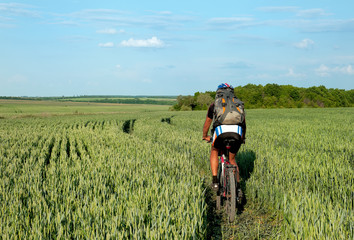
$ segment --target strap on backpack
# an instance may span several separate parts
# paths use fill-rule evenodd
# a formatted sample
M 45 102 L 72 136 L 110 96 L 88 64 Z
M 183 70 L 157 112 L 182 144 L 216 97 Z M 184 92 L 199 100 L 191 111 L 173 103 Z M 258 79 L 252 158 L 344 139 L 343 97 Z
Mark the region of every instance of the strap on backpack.
M 226 109 L 229 113 L 231 109 L 230 110 L 230 105 L 226 103 L 230 102 L 229 101 L 229 96 L 226 96 L 227 98 L 226 102 L 224 98 L 222 98 L 223 114 L 219 120 L 220 121 L 220 125 L 225 119 L 227 114 L 225 114 Z

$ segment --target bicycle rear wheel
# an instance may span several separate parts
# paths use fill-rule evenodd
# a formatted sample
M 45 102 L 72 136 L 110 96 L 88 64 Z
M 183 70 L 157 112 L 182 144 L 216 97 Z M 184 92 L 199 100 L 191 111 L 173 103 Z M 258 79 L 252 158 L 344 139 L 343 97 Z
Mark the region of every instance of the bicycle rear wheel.
M 220 160 L 219 161 L 217 177 L 219 185 L 219 188 L 216 195 L 216 209 L 219 210 L 221 209 L 222 203 L 222 193 L 224 188 L 223 183 L 223 175 L 222 177 L 223 166 Z
M 221 201 L 221 197 L 219 193 L 216 198 L 216 209 L 219 210 L 221 209 L 221 203 L 222 205 Z
M 229 222 L 233 222 L 235 218 L 236 214 L 236 185 L 234 172 L 232 168 L 229 168 L 227 172 L 227 178 L 228 182 L 227 186 L 226 205 L 226 211 L 229 217 Z

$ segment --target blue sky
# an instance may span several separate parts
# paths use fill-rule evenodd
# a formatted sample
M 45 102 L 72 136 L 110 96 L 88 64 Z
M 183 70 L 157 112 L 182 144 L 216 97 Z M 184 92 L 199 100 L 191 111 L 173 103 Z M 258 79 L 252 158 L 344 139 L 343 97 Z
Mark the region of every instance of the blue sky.
M 328 88 L 354 89 L 354 1 L 333 0 L 265 1 L 258 0 L 248 1 L 223 0 L 181 1 L 139 1 L 135 0 L 123 1 L 63 0 L 59 1 L 37 0 L 11 2 L 0 0 L 0 96 L 44 96 L 105 95 L 185 95 L 200 91 L 215 90 L 219 83 L 228 82 L 234 86 L 245 85 L 249 83 L 264 85 L 268 83 L 289 84 L 300 87 L 324 85 Z

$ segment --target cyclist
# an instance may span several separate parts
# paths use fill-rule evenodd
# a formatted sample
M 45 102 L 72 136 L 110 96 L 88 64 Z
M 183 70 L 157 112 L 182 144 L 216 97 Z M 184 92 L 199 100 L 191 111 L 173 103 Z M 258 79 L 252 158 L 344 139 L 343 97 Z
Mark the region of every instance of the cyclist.
M 217 127 L 215 121 L 213 121 L 215 114 L 216 114 L 214 110 L 215 102 L 209 106 L 206 118 L 203 128 L 203 140 L 210 142 L 212 137 L 208 133 L 211 125 L 213 122 L 213 128 L 211 129 L 211 133 L 213 136 L 213 143 L 211 147 L 210 160 L 211 169 L 213 178 L 212 183 L 212 190 L 218 191 L 219 185 L 217 178 L 218 166 L 218 156 L 220 153 L 220 143 L 223 141 L 216 141 L 217 135 L 215 131 Z M 238 172 L 240 171 L 235 160 L 235 157 L 242 143 L 245 143 L 246 123 L 245 118 L 242 123 L 238 125 L 242 128 L 238 131 L 239 127 L 232 128 L 228 127 L 227 134 L 233 137 L 237 140 L 230 150 L 229 160 L 231 164 L 236 166 Z M 226 83 L 219 85 L 217 91 L 221 88 L 228 88 L 235 92 L 232 86 Z M 240 184 L 239 174 L 238 174 L 236 179 L 238 188 L 237 193 L 242 195 L 241 189 L 239 188 Z M 234 129 L 236 130 L 229 130 Z

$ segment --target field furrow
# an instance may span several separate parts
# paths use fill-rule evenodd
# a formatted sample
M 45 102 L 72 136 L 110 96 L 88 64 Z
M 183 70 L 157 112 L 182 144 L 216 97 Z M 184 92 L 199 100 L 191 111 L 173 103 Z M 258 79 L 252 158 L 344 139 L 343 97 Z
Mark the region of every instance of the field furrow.
M 10 119 L 0 119 L 0 235 L 5 239 L 11 238 L 32 239 L 72 238 L 87 239 L 103 238 L 124 239 L 285 239 L 351 239 L 353 235 L 353 185 L 353 151 L 352 108 L 344 109 L 290 109 L 250 110 L 247 114 L 247 139 L 237 156 L 242 180 L 242 187 L 246 195 L 247 203 L 237 217 L 235 223 L 230 224 L 225 221 L 224 213 L 215 211 L 212 193 L 209 188 L 210 177 L 209 158 L 210 145 L 201 140 L 205 112 L 170 112 L 164 111 L 117 114 L 60 116 Z

